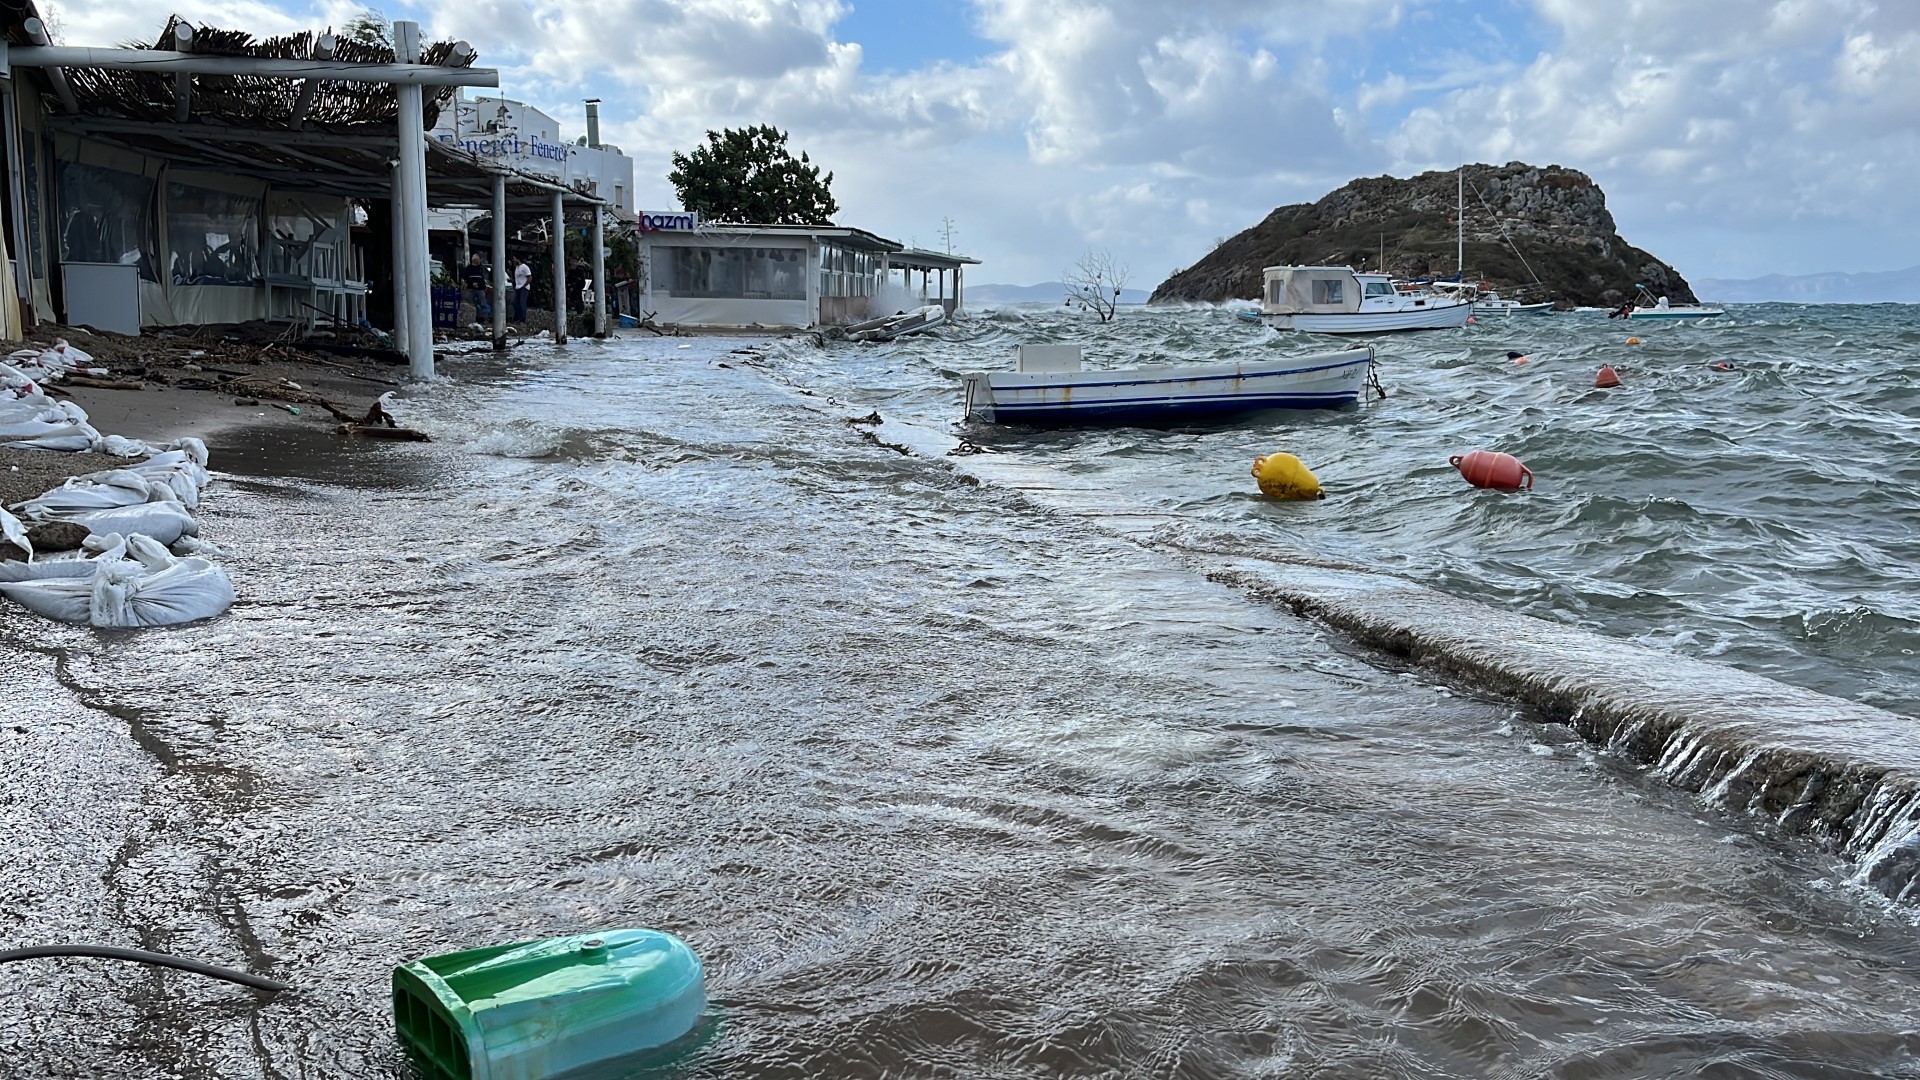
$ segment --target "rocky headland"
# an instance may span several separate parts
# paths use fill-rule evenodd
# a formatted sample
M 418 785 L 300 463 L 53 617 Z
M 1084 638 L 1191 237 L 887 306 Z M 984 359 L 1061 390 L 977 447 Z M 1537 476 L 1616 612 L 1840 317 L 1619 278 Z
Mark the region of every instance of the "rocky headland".
M 1637 282 L 1677 303 L 1696 302 L 1690 286 L 1671 266 L 1620 238 L 1600 187 L 1578 170 L 1513 162 L 1503 165 L 1465 165 L 1464 262 L 1467 281 L 1485 281 L 1510 296 L 1523 287 L 1564 307 L 1580 305 L 1612 306 L 1634 298 Z M 1403 180 L 1387 176 L 1357 179 L 1315 202 L 1278 207 L 1259 223 L 1222 242 L 1212 253 L 1158 285 L 1149 303 L 1259 299 L 1264 267 L 1279 265 L 1344 265 L 1411 278 L 1452 274 L 1456 268 L 1456 215 L 1459 188 L 1454 169 Z

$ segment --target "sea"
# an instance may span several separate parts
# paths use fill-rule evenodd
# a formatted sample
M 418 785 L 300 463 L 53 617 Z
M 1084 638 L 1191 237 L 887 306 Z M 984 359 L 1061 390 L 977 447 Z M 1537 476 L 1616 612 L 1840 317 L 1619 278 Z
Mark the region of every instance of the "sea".
M 225 618 L 163 631 L 103 631 L 0 618 L 0 700 L 29 703 L 0 728 L 1 946 L 72 941 L 138 945 L 269 973 L 295 986 L 280 996 L 92 960 L 0 965 L 0 1077 L 408 1077 L 387 1000 L 392 965 L 456 949 L 627 925 L 675 932 L 704 960 L 710 1009 L 671 1059 L 627 1061 L 598 1075 L 659 1078 L 1920 1077 L 1920 921 L 1825 850 L 1689 794 L 1498 697 L 1415 670 L 1127 538 L 889 443 L 891 429 L 931 430 L 1170 514 L 1215 538 L 1320 553 L 1474 600 L 1917 716 L 1916 612 L 1920 315 L 1913 308 L 1757 306 L 1702 324 L 1624 325 L 1600 315 L 1520 316 L 1374 341 L 1386 396 L 1342 411 L 1268 413 L 1198 427 L 1029 430 L 960 423 L 959 372 L 1010 366 L 1021 342 L 1080 342 L 1094 367 L 1304 355 L 1349 343 L 1253 327 L 1222 307 L 1124 308 L 1110 324 L 1043 306 L 980 311 L 884 346 L 811 335 L 756 339 L 636 335 L 460 358 L 393 407 L 432 444 L 346 443 L 319 429 L 227 432 L 202 519 L 242 598 Z M 1251 460 L 1279 450 L 1300 456 L 1330 492 L 1324 501 L 1280 504 L 1257 496 Z M 1516 454 L 1537 478 L 1530 493 L 1472 489 L 1447 462 L 1475 448 Z

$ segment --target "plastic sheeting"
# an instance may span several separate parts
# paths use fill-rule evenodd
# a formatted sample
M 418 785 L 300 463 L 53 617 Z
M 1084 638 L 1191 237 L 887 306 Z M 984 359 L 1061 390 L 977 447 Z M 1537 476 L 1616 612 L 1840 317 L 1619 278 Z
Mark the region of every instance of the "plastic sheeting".
M 175 558 L 157 540 L 143 535 L 89 537 L 88 548 L 98 553 L 92 557 L 21 563 L 0 563 L 0 594 L 38 613 L 62 621 L 105 627 L 146 627 L 178 624 L 216 616 L 227 610 L 236 599 L 232 585 L 223 569 L 202 558 Z

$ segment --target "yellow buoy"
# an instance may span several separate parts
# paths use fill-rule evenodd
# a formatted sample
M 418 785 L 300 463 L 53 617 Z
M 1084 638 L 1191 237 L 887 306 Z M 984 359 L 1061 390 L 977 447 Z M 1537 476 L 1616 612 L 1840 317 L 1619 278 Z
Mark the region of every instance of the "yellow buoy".
M 1626 340 L 1626 345 L 1637 345 L 1641 344 L 1641 339 L 1636 336 L 1630 337 Z
M 1296 456 L 1286 453 L 1276 453 L 1256 458 L 1251 471 L 1262 493 L 1273 498 L 1298 500 L 1324 498 L 1325 494 L 1313 473 Z

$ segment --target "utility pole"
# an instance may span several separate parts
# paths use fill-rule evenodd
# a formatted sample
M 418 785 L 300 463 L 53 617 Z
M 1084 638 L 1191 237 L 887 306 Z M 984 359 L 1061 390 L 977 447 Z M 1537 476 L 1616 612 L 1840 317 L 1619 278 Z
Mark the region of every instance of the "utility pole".
M 955 232 L 951 218 L 943 215 L 942 235 L 946 254 L 951 255 L 953 251 L 953 239 Z

